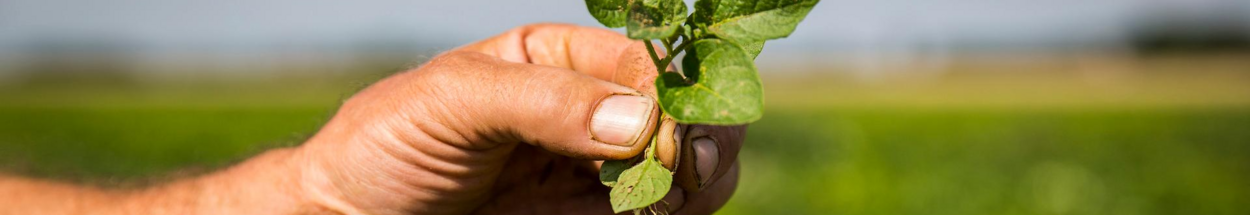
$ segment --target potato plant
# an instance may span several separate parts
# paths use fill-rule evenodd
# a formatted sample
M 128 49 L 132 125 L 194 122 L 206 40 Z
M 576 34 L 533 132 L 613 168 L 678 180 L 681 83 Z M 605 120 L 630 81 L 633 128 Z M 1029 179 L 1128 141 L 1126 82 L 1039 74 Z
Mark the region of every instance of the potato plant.
M 656 81 L 657 95 L 664 117 L 686 124 L 733 125 L 750 123 L 761 118 L 763 107 L 762 87 L 753 60 L 763 48 L 765 41 L 787 37 L 820 0 L 697 0 L 694 13 L 687 13 L 687 6 L 682 0 L 586 0 L 587 9 L 600 23 L 611 28 L 625 27 L 629 38 L 643 41 L 660 75 Z M 606 185 L 612 187 L 610 199 L 614 212 L 633 211 L 637 213 L 658 201 L 666 195 L 672 184 L 672 172 L 664 167 L 656 158 L 656 144 L 650 144 L 640 157 L 623 161 L 607 161 L 603 164 L 600 179 Z M 668 72 L 667 68 L 680 52 L 685 52 L 679 72 Z M 666 55 L 661 59 L 652 42 L 657 40 Z

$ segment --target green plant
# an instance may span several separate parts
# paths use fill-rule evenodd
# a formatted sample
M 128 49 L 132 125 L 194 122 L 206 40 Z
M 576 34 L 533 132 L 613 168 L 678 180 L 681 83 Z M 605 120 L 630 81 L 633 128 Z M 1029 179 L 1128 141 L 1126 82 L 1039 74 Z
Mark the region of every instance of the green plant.
M 694 13 L 687 14 L 687 6 L 682 0 L 586 0 L 588 10 L 601 23 L 610 28 L 625 27 L 629 39 L 645 40 L 647 49 L 660 74 L 655 83 L 659 102 L 664 115 L 680 123 L 693 124 L 733 125 L 750 123 L 760 118 L 763 110 L 762 87 L 753 61 L 762 49 L 766 40 L 787 37 L 820 0 L 697 0 Z M 643 155 L 630 161 L 606 161 L 602 168 L 601 179 L 605 185 L 613 187 L 610 197 L 614 212 L 638 211 L 660 200 L 672 185 L 672 173 L 655 159 L 655 144 L 651 144 Z M 680 52 L 686 52 L 679 72 L 667 72 L 668 67 Z M 658 40 L 666 54 L 662 59 L 657 52 L 652 40 Z

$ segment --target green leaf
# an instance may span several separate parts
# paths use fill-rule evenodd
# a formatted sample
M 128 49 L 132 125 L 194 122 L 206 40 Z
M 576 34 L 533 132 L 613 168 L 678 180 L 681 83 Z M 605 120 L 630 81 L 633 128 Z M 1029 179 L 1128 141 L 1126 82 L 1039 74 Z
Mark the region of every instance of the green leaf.
M 627 22 L 626 21 L 627 36 L 632 39 L 642 39 L 646 40 L 667 38 L 675 34 L 685 21 L 687 16 L 687 8 L 684 2 L 680 0 L 635 0 L 630 4 Z
M 629 165 L 627 160 L 608 160 L 603 162 L 601 166 L 600 179 L 603 184 L 609 187 L 613 187 L 616 183 L 621 173 L 627 169 Z
M 590 13 L 602 24 L 610 28 L 614 28 L 625 27 L 629 9 L 629 6 L 632 0 L 586 0 L 585 3 Z
M 751 56 L 746 53 L 744 49 L 732 43 L 718 39 L 703 39 L 695 41 L 687 50 L 687 54 L 683 62 L 683 69 L 689 78 L 689 82 L 678 73 L 665 73 L 655 81 L 662 110 L 679 122 L 691 124 L 733 125 L 749 123 L 762 117 L 763 103 L 762 87 Z
M 614 212 L 618 213 L 648 206 L 662 199 L 668 192 L 671 187 L 672 181 L 672 173 L 653 158 L 648 158 L 637 165 L 622 172 L 619 176 L 619 180 L 610 192 L 610 201 Z
M 691 46 L 685 50 L 686 54 L 682 59 L 681 68 L 681 73 L 686 77 L 683 79 L 690 80 L 699 80 L 700 71 L 700 61 L 693 46 Z M 664 80 L 664 75 L 669 73 L 662 73 L 657 79 L 656 87 L 660 85 L 660 80 Z M 659 95 L 662 104 L 663 102 L 663 96 Z M 666 109 L 664 112 L 668 113 Z
M 743 42 L 739 44 L 744 50 L 751 58 L 751 59 L 755 59 L 762 50 L 765 42 L 763 41 L 752 41 L 748 42 Z
M 786 37 L 793 32 L 796 27 L 820 0 L 700 0 L 695 3 L 696 11 L 690 16 L 693 24 L 720 38 L 738 42 L 753 41 L 760 41 Z

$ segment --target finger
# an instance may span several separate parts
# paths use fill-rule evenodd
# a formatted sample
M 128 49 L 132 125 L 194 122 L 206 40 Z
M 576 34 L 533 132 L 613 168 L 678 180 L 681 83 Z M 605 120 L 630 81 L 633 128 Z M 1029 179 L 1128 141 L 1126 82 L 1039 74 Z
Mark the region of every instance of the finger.
M 675 180 L 679 186 L 691 192 L 697 192 L 720 179 L 728 172 L 733 163 L 737 161 L 737 156 L 745 136 L 746 125 L 730 126 L 696 125 L 689 125 L 682 137 L 683 141 L 679 166 L 675 175 Z
M 652 131 L 659 112 L 654 100 L 643 96 L 635 90 L 562 68 L 510 62 L 478 53 L 468 52 L 450 52 L 434 59 L 414 73 L 431 82 L 421 89 L 435 99 L 425 107 L 436 110 L 432 113 L 458 134 L 467 134 L 460 143 L 472 148 L 475 142 L 522 142 L 532 144 L 561 155 L 589 159 L 624 159 L 640 153 Z
M 514 61 L 572 69 L 598 78 L 636 89 L 648 96 L 655 96 L 654 80 L 659 74 L 643 42 L 630 39 L 619 33 L 604 29 L 560 24 L 538 24 L 517 28 L 501 35 L 463 48 Z M 662 140 L 659 144 L 658 158 L 667 168 L 674 169 L 680 147 L 680 140 L 672 141 L 671 137 L 680 136 L 679 128 L 670 125 L 662 128 L 658 131 Z M 664 54 L 661 49 L 660 58 Z
M 685 204 L 673 214 L 688 215 L 693 215 L 712 214 L 724 206 L 732 196 L 736 189 L 738 182 L 740 168 L 738 162 L 733 162 L 727 167 L 723 178 L 705 187 L 703 191 L 699 192 L 687 192 Z
M 660 75 L 643 42 L 627 38 L 623 35 L 606 29 L 559 24 L 537 24 L 519 28 L 482 43 L 490 45 L 478 46 L 483 52 L 492 52 L 504 58 L 525 59 L 530 63 L 572 69 L 605 80 L 636 89 L 646 95 L 654 97 L 656 93 L 653 80 Z M 679 128 L 675 126 L 664 127 L 661 123 L 658 157 L 667 168 L 674 169 L 680 141 L 669 141 L 670 137 L 680 136 Z M 490 46 L 509 46 L 515 48 L 497 49 L 481 49 Z M 658 57 L 664 57 L 663 50 L 658 50 Z
M 662 214 L 670 214 L 675 212 L 681 209 L 685 204 L 686 198 L 685 191 L 681 189 L 676 187 L 672 187 L 666 195 L 662 198 L 661 202 L 657 202 L 662 206 L 660 208 L 665 212 L 667 212 Z
M 641 41 L 631 39 L 619 33 L 607 29 L 561 24 L 536 24 L 516 28 L 498 36 L 459 48 L 458 50 L 474 51 L 511 61 L 559 67 L 578 71 L 600 79 L 609 81 L 637 89 L 647 95 L 654 95 L 653 83 L 658 71 L 645 46 Z M 657 57 L 664 57 L 663 48 L 657 47 Z
M 636 44 L 641 45 L 641 42 L 630 39 L 619 33 L 605 29 L 562 24 L 535 24 L 516 28 L 497 36 L 459 48 L 458 50 L 474 51 L 501 58 L 513 62 L 534 64 L 558 67 L 574 70 L 605 80 L 610 80 L 616 69 L 619 57 L 630 46 Z
M 495 37 L 460 48 L 460 50 L 474 51 L 512 61 L 552 66 L 570 69 L 590 75 L 594 77 L 636 89 L 646 95 L 655 96 L 654 80 L 659 73 L 643 43 L 606 29 L 559 24 L 537 24 L 517 28 Z M 678 125 L 670 128 L 661 127 L 659 133 L 661 137 L 678 137 L 678 140 L 671 141 L 667 138 L 661 138 L 660 148 L 673 150 L 661 150 L 658 155 L 664 165 L 672 170 L 680 162 L 683 145 L 679 137 L 684 133 Z M 741 136 L 724 135 L 726 144 L 733 145 L 732 150 L 725 150 L 726 155 L 736 156 Z M 725 130 L 712 133 L 725 134 L 740 133 L 741 129 L 735 130 L 730 127 L 711 128 Z M 715 168 L 728 167 L 728 165 L 711 165 Z M 693 178 L 694 174 L 686 174 L 688 178 Z M 715 177 L 704 176 L 709 180 Z M 709 172 L 708 168 L 704 168 L 704 172 Z M 658 53 L 661 58 L 664 53 Z
M 662 117 L 656 126 L 658 127 L 654 132 L 655 139 L 651 144 L 656 145 L 656 159 L 660 162 L 662 166 L 670 170 L 676 171 L 682 155 L 683 140 L 682 136 L 687 125 L 678 124 L 669 117 Z M 588 169 L 594 171 L 600 171 L 603 161 L 596 161 L 587 166 Z

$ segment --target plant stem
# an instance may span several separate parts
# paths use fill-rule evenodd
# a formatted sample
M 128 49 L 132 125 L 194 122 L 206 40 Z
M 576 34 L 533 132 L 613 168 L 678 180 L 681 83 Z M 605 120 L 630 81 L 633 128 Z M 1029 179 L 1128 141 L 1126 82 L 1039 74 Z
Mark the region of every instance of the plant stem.
M 693 43 L 687 40 L 683 40 L 682 43 L 677 46 L 674 51 L 676 52 L 674 53 L 678 53 L 682 51 L 691 44 Z
M 667 67 L 667 65 L 671 64 L 672 60 L 674 60 L 676 55 L 681 52 L 691 43 L 688 42 L 683 40 L 681 44 L 680 44 L 674 49 L 672 49 L 666 57 L 659 62 L 658 61 L 657 66 L 663 65 L 663 66 Z M 665 70 L 660 68 L 661 72 Z M 679 74 L 681 74 L 680 71 Z M 683 76 L 684 78 L 684 73 Z
M 676 47 L 672 49 L 671 43 L 675 41 L 661 40 L 665 46 L 667 50 L 666 56 L 661 60 L 656 52 L 654 47 L 649 40 L 644 43 L 650 55 L 650 56 L 655 64 L 659 73 L 667 72 L 666 68 L 671 64 L 677 54 L 681 52 L 692 43 L 683 35 L 681 43 Z
M 683 32 L 684 32 L 684 28 L 686 28 L 686 26 L 682 26 L 681 28 L 677 29 L 677 33 L 676 33 L 668 38 L 667 39 L 670 43 L 670 45 L 675 42 L 678 41 L 678 38 L 683 37 L 685 36 Z
M 666 53 L 673 53 L 673 47 L 672 45 L 674 41 L 673 40 L 665 39 L 661 41 L 663 41 L 663 44 L 666 50 Z
M 650 138 L 651 140 L 644 152 L 644 159 L 649 160 L 653 159 L 657 159 L 656 156 L 657 144 L 656 143 L 659 135 L 654 135 Z M 657 131 L 659 126 L 656 126 Z M 663 116 L 660 117 L 663 118 Z
M 661 73 L 665 72 L 665 70 L 666 66 L 662 66 L 660 63 L 661 61 L 658 56 L 653 46 L 649 40 L 648 41 L 644 41 L 644 43 L 649 53 L 649 54 L 656 66 L 658 71 Z
M 659 62 L 658 61 L 657 66 L 659 65 L 663 65 L 666 69 L 667 67 L 675 57 L 674 57 L 676 53 L 675 53 L 671 55 L 668 55 L 663 59 Z M 667 71 L 664 69 L 659 69 L 662 71 Z

